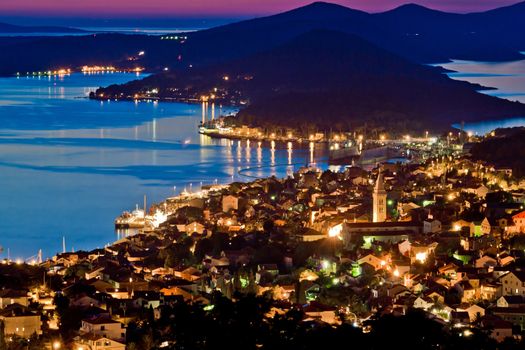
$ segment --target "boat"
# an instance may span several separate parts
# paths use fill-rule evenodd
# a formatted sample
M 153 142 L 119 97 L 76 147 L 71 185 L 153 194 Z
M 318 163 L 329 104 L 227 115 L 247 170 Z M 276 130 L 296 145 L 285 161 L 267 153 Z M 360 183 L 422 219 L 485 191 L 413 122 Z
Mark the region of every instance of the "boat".
M 120 216 L 115 219 L 115 228 L 118 229 L 141 228 L 143 228 L 145 224 L 145 214 L 144 210 L 138 208 L 138 204 L 136 209 L 131 212 L 127 211 L 123 212 Z

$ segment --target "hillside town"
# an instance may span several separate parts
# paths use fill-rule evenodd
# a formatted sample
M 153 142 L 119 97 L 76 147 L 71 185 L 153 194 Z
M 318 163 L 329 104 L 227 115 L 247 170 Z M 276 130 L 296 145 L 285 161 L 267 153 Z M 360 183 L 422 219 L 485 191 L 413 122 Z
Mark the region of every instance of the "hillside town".
M 467 338 L 480 331 L 496 344 L 521 343 L 525 327 L 525 182 L 513 177 L 512 170 L 471 160 L 466 151 L 432 158 L 420 163 L 382 163 L 369 171 L 356 166 L 346 167 L 340 173 L 305 166 L 283 180 L 273 177 L 248 182 L 206 186 L 194 193 L 185 192 L 152 206 L 145 216 L 147 223 L 140 233 L 123 237 L 112 245 L 90 251 L 63 252 L 42 263 L 4 260 L 1 266 L 0 317 L 2 328 L 0 344 L 1 349 L 72 349 L 113 350 L 171 348 L 181 340 L 168 330 L 148 327 L 162 320 L 177 319 L 181 305 L 192 305 L 205 313 L 212 313 L 223 298 L 238 302 L 248 296 L 257 296 L 268 303 L 268 310 L 261 318 L 270 320 L 293 312 L 298 322 L 317 327 L 336 327 L 346 324 L 364 334 L 374 331 L 370 321 L 387 315 L 401 318 L 417 308 L 429 320 L 454 335 Z

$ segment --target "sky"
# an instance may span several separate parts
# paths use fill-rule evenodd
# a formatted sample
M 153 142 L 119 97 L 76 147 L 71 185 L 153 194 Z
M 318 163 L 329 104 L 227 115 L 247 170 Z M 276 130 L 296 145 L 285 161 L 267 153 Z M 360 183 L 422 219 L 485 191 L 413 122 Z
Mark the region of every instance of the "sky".
M 249 17 L 277 13 L 307 4 L 314 0 L 0 0 L 0 17 L 13 16 L 46 16 L 61 17 L 65 16 L 90 17 L 96 16 L 103 17 L 126 17 L 147 16 L 208 18 L 219 17 Z M 395 0 L 333 0 L 333 2 L 346 6 L 372 12 L 378 12 L 390 9 L 408 2 L 414 2 L 428 7 L 451 12 L 476 12 L 507 5 L 519 2 L 515 0 L 413 0 L 409 1 Z

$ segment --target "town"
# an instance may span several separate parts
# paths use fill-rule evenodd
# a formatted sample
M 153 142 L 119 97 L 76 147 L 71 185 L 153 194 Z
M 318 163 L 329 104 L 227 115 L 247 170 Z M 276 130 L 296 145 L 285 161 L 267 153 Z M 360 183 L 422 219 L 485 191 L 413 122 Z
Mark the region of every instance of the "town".
M 211 315 L 230 303 L 266 302 L 262 319 L 268 321 L 290 316 L 299 324 L 334 329 L 348 325 L 360 335 L 375 334 L 374 323 L 386 317 L 407 317 L 416 310 L 422 319 L 438 327 L 448 334 L 465 339 L 483 335 L 494 344 L 520 344 L 525 328 L 525 273 L 522 269 L 525 249 L 525 182 L 513 175 L 513 170 L 474 160 L 468 155 L 473 143 L 464 143 L 462 149 L 455 139 L 457 151 L 404 163 L 379 163 L 370 170 L 351 165 L 338 173 L 306 165 L 284 179 L 270 177 L 246 183 L 212 184 L 194 192 L 187 191 L 118 221 L 119 227 L 133 227 L 132 217 L 142 215 L 139 233 L 124 236 L 109 247 L 89 251 L 61 252 L 51 259 L 27 263 L 5 259 L 0 266 L 3 288 L 0 292 L 1 349 L 86 349 L 109 350 L 172 348 L 185 342 L 179 330 L 173 331 L 163 322 L 174 323 L 180 313 L 198 312 Z M 447 135 L 434 142 L 449 145 L 451 141 Z

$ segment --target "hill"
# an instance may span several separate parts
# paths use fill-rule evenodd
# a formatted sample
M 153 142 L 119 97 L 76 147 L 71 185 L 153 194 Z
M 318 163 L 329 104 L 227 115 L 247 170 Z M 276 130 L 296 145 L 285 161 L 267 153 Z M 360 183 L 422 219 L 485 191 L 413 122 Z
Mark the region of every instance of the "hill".
M 331 30 L 356 35 L 380 47 L 418 63 L 432 63 L 458 59 L 493 61 L 519 59 L 524 57 L 519 53 L 525 49 L 525 3 L 480 13 L 464 14 L 453 14 L 433 10 L 416 5 L 406 5 L 384 13 L 372 14 L 329 3 L 318 2 L 283 13 L 244 21 L 186 34 L 189 39 L 182 41 L 162 40 L 158 37 L 134 35 L 132 44 L 126 37 L 112 37 L 109 45 L 106 36 L 98 35 L 92 39 L 98 48 L 96 56 L 91 51 L 92 46 L 83 47 L 87 39 L 79 36 L 72 41 L 67 38 L 36 38 L 32 40 L 21 39 L 17 41 L 0 39 L 0 48 L 7 48 L 0 56 L 0 74 L 11 74 L 20 71 L 57 68 L 57 63 L 66 60 L 71 67 L 87 64 L 77 53 L 80 51 L 101 64 L 115 64 L 140 51 L 147 50 L 147 54 L 136 62 L 151 71 L 159 71 L 166 67 L 173 69 L 215 64 L 269 50 L 299 35 L 315 30 Z M 48 54 L 43 58 L 35 48 L 47 50 Z M 107 54 L 103 50 L 111 50 L 113 54 Z
M 525 177 L 525 128 L 515 128 L 511 129 L 502 129 L 496 130 L 495 136 L 489 137 L 481 142 L 474 145 L 470 152 L 474 160 L 481 160 L 496 166 L 511 168 L 515 177 L 520 178 Z
M 0 23 L 0 33 L 32 33 L 36 34 L 41 33 L 83 33 L 84 31 L 79 29 L 66 27 L 50 26 L 24 26 L 14 25 L 6 23 Z
M 211 95 L 215 90 L 220 102 L 226 103 L 233 100 L 250 102 L 238 115 L 249 124 L 275 124 L 288 126 L 350 129 L 366 125 L 371 128 L 404 130 L 447 129 L 452 122 L 499 118 L 525 114 L 525 105 L 488 96 L 476 92 L 480 87 L 450 79 L 435 68 L 416 64 L 376 46 L 354 35 L 324 30 L 316 30 L 299 36 L 273 49 L 243 58 L 209 66 L 156 75 L 121 86 L 111 86 L 97 91 L 95 96 L 106 98 L 132 98 L 137 94 L 144 96 L 150 91 L 157 91 L 160 98 L 188 99 Z
M 525 38 L 522 34 L 525 30 L 525 3 L 482 13 L 466 14 L 455 14 L 436 11 L 417 5 L 405 5 L 393 10 L 377 14 L 372 14 L 325 2 L 316 2 L 309 5 L 276 15 L 244 21 L 191 34 L 190 39 L 183 52 L 186 61 L 195 65 L 233 58 L 275 47 L 300 34 L 318 29 L 339 31 L 356 35 L 392 52 L 416 62 L 425 63 L 445 62 L 452 58 L 495 61 L 523 58 L 519 51 L 525 50 Z

